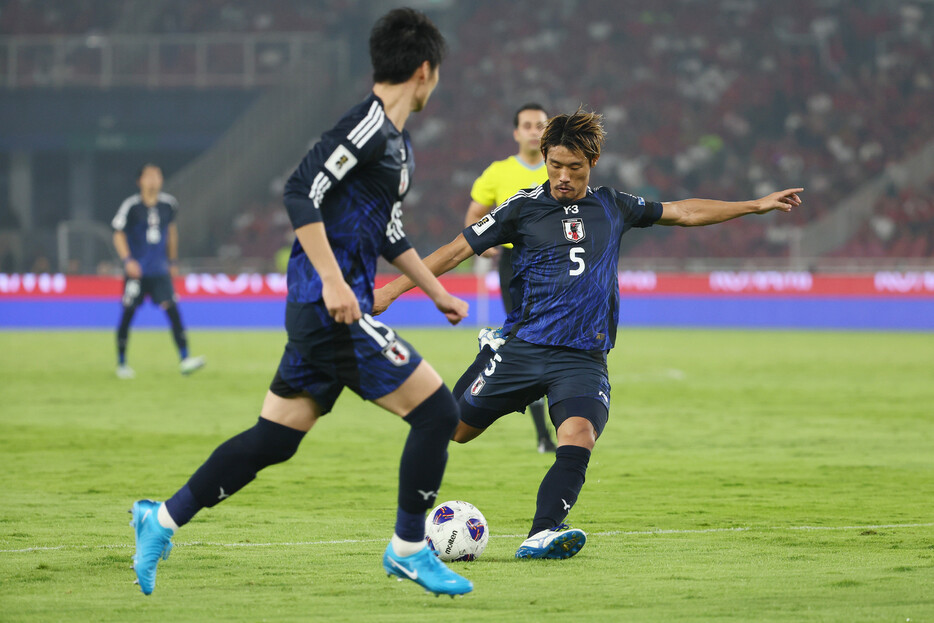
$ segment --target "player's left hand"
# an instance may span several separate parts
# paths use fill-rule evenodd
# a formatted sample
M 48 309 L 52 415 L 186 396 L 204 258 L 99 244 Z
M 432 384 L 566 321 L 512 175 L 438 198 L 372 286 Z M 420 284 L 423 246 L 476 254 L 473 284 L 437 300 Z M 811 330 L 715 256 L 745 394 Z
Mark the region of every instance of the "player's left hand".
M 386 291 L 385 287 L 374 289 L 374 300 L 371 315 L 376 316 L 384 312 L 392 304 L 394 300 Z
M 436 306 L 445 316 L 452 325 L 455 325 L 468 316 L 469 304 L 466 302 L 446 292 L 435 301 Z
M 772 193 L 755 201 L 756 207 L 755 213 L 762 214 L 776 209 L 786 212 L 790 212 L 792 208 L 801 205 L 802 201 L 797 193 L 803 192 L 804 188 L 793 188 Z
M 181 275 L 180 274 L 178 267 L 176 264 L 170 264 L 169 271 L 170 275 L 173 279 L 177 278 Z

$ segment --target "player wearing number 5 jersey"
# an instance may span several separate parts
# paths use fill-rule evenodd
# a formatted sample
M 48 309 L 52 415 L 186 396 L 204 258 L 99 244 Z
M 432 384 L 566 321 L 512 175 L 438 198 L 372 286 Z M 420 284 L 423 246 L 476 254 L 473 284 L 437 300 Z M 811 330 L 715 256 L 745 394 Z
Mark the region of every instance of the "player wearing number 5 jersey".
M 423 13 L 409 9 L 394 9 L 380 19 L 371 31 L 370 50 L 375 82 L 371 95 L 353 108 L 310 150 L 286 185 L 285 204 L 297 238 L 289 259 L 286 322 L 288 341 L 255 426 L 221 444 L 183 487 L 164 503 L 140 499 L 132 508 L 136 537 L 135 571 L 143 593 L 153 592 L 158 561 L 168 556 L 172 534 L 204 508 L 213 507 L 249 483 L 261 469 L 288 460 L 317 420 L 330 411 L 344 386 L 401 418 L 411 427 L 400 460 L 395 531 L 383 553 L 382 566 L 387 574 L 416 582 L 431 592 L 455 595 L 472 591 L 472 583 L 447 568 L 426 546 L 424 535 L 425 514 L 434 504 L 446 465 L 448 443 L 458 422 L 457 404 L 437 373 L 394 330 L 370 317 L 376 264 L 381 255 L 420 285 L 453 325 L 466 316 L 468 304 L 448 294 L 410 246 L 401 227 L 401 204 L 410 186 L 414 163 L 405 123 L 411 113 L 423 110 L 437 83 L 446 43 L 437 28 Z
M 546 112 L 540 104 L 529 103 L 520 107 L 515 114 L 513 136 L 519 146 L 518 153 L 506 159 L 492 163 L 473 184 L 471 191 L 471 199 L 464 226 L 475 223 L 497 206 L 509 199 L 517 190 L 538 185 L 547 179 L 546 167 L 540 149 L 542 135 L 548 120 Z M 498 264 L 502 300 L 506 314 L 513 310 L 514 305 L 509 286 L 512 276 L 512 245 L 508 243 L 500 248 Z M 536 432 L 538 452 L 554 452 L 556 448 L 545 423 L 545 399 L 538 399 L 528 406 Z M 497 255 L 496 248 L 486 251 L 483 256 Z
M 514 275 L 510 287 L 518 304 L 503 325 L 504 343 L 494 352 L 486 346 L 455 387 L 462 416 L 453 440 L 463 443 L 474 439 L 503 414 L 523 410 L 530 400 L 546 394 L 559 441 L 555 461 L 539 487 L 536 511 L 528 537 L 515 553 L 517 558 L 567 558 L 578 552 L 586 541 L 585 533 L 562 524 L 580 494 L 592 450 L 608 419 L 610 396 L 605 354 L 615 345 L 619 305 L 617 270 L 622 235 L 631 229 L 659 225 L 698 226 L 718 223 L 747 214 L 760 214 L 775 210 L 789 211 L 800 204 L 799 189 L 787 189 L 753 201 L 729 202 L 699 199 L 662 203 L 648 201 L 610 188 L 589 186 L 590 170 L 597 164 L 604 137 L 599 115 L 579 111 L 551 118 L 541 140 L 549 180 L 541 186 L 519 192 L 424 260 L 433 273 L 439 276 L 471 256 L 505 242 L 512 242 Z M 403 276 L 377 291 L 375 310 L 379 312 L 414 284 Z

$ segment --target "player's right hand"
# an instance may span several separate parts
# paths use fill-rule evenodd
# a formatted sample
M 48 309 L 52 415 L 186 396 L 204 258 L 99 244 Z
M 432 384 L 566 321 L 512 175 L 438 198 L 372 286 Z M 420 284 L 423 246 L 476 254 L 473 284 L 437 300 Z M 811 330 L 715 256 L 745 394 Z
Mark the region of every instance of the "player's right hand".
M 352 324 L 362 317 L 356 296 L 348 284 L 342 279 L 323 283 L 322 290 L 322 297 L 329 314 L 337 322 L 345 324 Z
M 801 205 L 802 201 L 798 194 L 804 190 L 803 188 L 791 188 L 769 194 L 756 200 L 756 213 L 763 214 L 776 209 L 785 212 L 790 212 L 793 208 Z
M 126 261 L 124 265 L 125 272 L 128 278 L 133 279 L 139 279 L 142 277 L 142 273 L 140 264 L 134 259 L 129 259 L 131 260 Z
M 468 316 L 469 304 L 466 302 L 445 292 L 442 296 L 435 300 L 436 307 L 441 311 L 452 325 L 455 325 Z

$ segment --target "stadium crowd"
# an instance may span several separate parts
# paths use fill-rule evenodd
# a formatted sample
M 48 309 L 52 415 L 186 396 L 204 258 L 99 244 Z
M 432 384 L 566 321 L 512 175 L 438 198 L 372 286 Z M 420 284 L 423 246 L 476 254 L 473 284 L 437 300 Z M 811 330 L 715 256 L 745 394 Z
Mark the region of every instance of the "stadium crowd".
M 873 215 L 848 243 L 832 254 L 837 257 L 857 257 L 874 258 L 891 257 L 898 258 L 921 257 L 934 257 L 934 174 L 921 189 L 905 188 L 899 191 L 893 184 L 874 207 Z
M 660 200 L 697 196 L 737 198 L 800 184 L 806 188 L 806 207 L 780 222 L 804 225 L 826 212 L 868 180 L 934 138 L 934 66 L 922 60 L 930 57 L 933 31 L 929 7 L 863 2 L 720 2 L 716 11 L 707 3 L 667 0 L 633 12 L 624 21 L 594 17 L 620 14 L 619 3 L 602 1 L 549 6 L 530 14 L 517 5 L 482 4 L 460 28 L 458 49 L 444 69 L 460 78 L 456 87 L 441 90 L 440 118 L 458 120 L 438 129 L 418 180 L 423 196 L 449 196 L 447 220 L 454 227 L 461 216 L 469 183 L 493 155 L 511 153 L 503 131 L 512 107 L 528 98 L 541 100 L 554 110 L 573 109 L 580 103 L 605 114 L 609 136 L 606 153 L 595 171 L 596 181 Z M 635 256 L 759 256 L 787 254 L 787 245 L 768 242 L 768 228 L 775 217 L 744 221 L 702 232 L 665 231 L 637 238 L 625 253 Z M 445 168 L 446 159 L 458 163 L 453 177 Z
M 442 68 L 442 80 L 427 112 L 411 124 L 417 159 L 416 180 L 407 202 L 406 232 L 420 250 L 430 251 L 461 227 L 472 181 L 492 159 L 504 158 L 515 150 L 509 132 L 513 109 L 528 101 L 539 101 L 552 112 L 573 111 L 579 104 L 604 114 L 609 138 L 593 180 L 659 201 L 704 196 L 732 199 L 799 185 L 805 187 L 805 208 L 792 214 L 751 219 L 689 235 L 670 228 L 627 240 L 622 253 L 632 257 L 781 257 L 788 254 L 787 240 L 775 234 L 776 226 L 804 226 L 833 208 L 862 185 L 934 138 L 934 63 L 934 6 L 928 3 L 841 0 L 769 2 L 754 0 L 659 0 L 648 5 L 610 0 L 577 0 L 505 3 L 481 0 L 447 6 L 451 51 Z M 156 32 L 239 32 L 317 30 L 326 32 L 351 14 L 360 19 L 361 8 L 349 0 L 308 3 L 292 0 L 252 3 L 241 0 L 211 0 L 199 3 L 165 2 L 155 18 Z M 906 227 L 906 206 L 926 202 L 927 189 L 894 187 L 859 234 L 835 254 L 862 253 L 915 256 L 931 252 L 930 234 L 922 227 Z M 96 18 L 93 2 L 55 3 L 38 0 L 13 0 L 0 11 L 0 32 L 28 23 L 34 32 L 72 31 L 107 22 Z M 275 220 L 277 197 L 244 204 L 244 215 L 232 229 L 226 247 L 246 256 L 280 246 L 283 235 Z
M 652 3 L 651 7 L 626 10 L 611 0 L 542 4 L 533 12 L 523 3 L 474 2 L 460 22 L 429 117 L 412 123 L 418 163 L 415 185 L 407 203 L 407 234 L 426 250 L 460 227 L 472 182 L 491 159 L 504 157 L 513 151 L 508 131 L 513 109 L 527 100 L 541 101 L 552 111 L 572 110 L 580 104 L 603 113 L 609 134 L 607 149 L 595 172 L 595 181 L 661 201 L 700 195 L 729 198 L 763 194 L 799 183 L 806 188 L 806 208 L 791 214 L 739 221 L 728 227 L 690 233 L 671 228 L 632 238 L 623 253 L 632 257 L 781 257 L 788 254 L 787 238 L 775 234 L 785 225 L 807 226 L 892 163 L 905 159 L 934 136 L 934 67 L 929 62 L 934 36 L 930 6 L 903 4 L 896 7 L 880 2 L 773 3 L 723 0 L 715 11 L 706 3 L 674 0 Z M 918 257 L 931 251 L 922 227 L 898 227 L 907 221 L 892 216 L 892 203 L 906 196 L 921 202 L 925 192 L 895 187 L 860 234 L 835 256 L 871 249 L 875 255 Z M 881 222 L 896 224 L 896 231 L 873 246 L 868 232 L 879 232 Z

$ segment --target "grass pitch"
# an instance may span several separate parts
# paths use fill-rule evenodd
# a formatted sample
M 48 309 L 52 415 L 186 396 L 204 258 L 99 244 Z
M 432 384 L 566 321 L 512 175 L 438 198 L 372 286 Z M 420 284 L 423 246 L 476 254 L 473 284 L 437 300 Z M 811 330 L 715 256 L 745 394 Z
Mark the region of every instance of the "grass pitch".
M 413 584 L 388 580 L 379 562 L 394 521 L 397 461 L 408 427 L 348 392 L 308 436 L 294 459 L 263 471 L 254 483 L 216 508 L 204 511 L 175 537 L 176 549 L 160 566 L 155 594 L 145 598 L 131 582 L 132 531 L 125 511 L 136 497 L 164 498 L 176 490 L 219 442 L 252 425 L 282 349 L 281 332 L 194 332 L 192 352 L 208 356 L 208 368 L 186 379 L 178 375 L 169 333 L 137 331 L 131 335 L 130 358 L 139 378 L 120 382 L 113 375 L 113 335 L 109 332 L 0 332 L 0 462 L 0 621 L 309 621 L 481 621 L 934 621 L 934 334 L 804 332 L 672 331 L 623 330 L 610 362 L 613 397 L 610 422 L 593 455 L 584 492 L 568 520 L 590 534 L 584 551 L 567 561 L 517 561 L 512 557 L 528 528 L 539 482 L 551 460 L 537 453 L 528 416 L 509 415 L 469 446 L 453 446 L 440 499 L 467 499 L 486 513 L 493 536 L 481 560 L 456 566 L 476 584 L 474 594 L 453 600 L 428 596 Z M 472 330 L 403 331 L 451 385 L 473 355 L 476 344 Z

